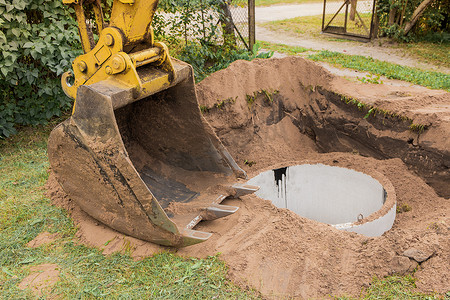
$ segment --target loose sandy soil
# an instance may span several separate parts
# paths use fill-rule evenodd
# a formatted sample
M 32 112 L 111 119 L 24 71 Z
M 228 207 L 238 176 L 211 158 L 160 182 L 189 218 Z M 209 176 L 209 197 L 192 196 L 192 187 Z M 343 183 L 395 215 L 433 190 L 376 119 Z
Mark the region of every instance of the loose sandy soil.
M 194 229 L 215 233 L 207 242 L 180 249 L 166 248 L 129 237 L 114 231 L 92 219 L 68 198 L 51 175 L 47 185 L 48 192 L 55 204 L 67 208 L 79 227 L 78 236 L 81 242 L 103 249 L 105 254 L 120 251 L 131 243 L 134 257 L 139 259 L 161 251 L 174 251 L 181 255 L 203 257 L 219 253 L 229 266 L 231 279 L 243 286 L 255 288 L 268 298 L 292 297 L 300 299 L 345 295 L 357 296 L 371 281 L 374 276 L 414 273 L 419 291 L 444 293 L 450 290 L 450 220 L 449 191 L 450 142 L 448 138 L 450 129 L 450 93 L 440 91 L 349 82 L 333 75 L 315 63 L 299 58 L 291 57 L 282 59 L 239 61 L 207 78 L 196 87 L 199 104 L 210 109 L 204 115 L 238 164 L 245 169 L 250 177 L 270 168 L 306 162 L 351 168 L 376 177 L 377 172 L 383 174 L 394 186 L 398 207 L 410 206 L 411 210 L 398 214 L 392 229 L 380 237 L 370 238 L 354 233 L 339 231 L 328 225 L 301 217 L 287 210 L 274 207 L 270 202 L 251 195 L 236 199 L 225 200 L 224 204 L 240 206 L 239 212 L 221 219 L 199 223 Z M 365 112 L 344 101 L 345 97 L 352 97 L 390 112 L 364 118 Z M 414 132 L 409 129 L 410 121 L 428 126 L 423 133 Z M 251 167 L 244 164 L 245 160 L 255 162 Z M 251 95 L 253 104 L 247 101 Z M 217 106 L 223 99 L 225 104 Z
M 18 287 L 23 290 L 27 289 L 31 289 L 33 294 L 39 297 L 49 294 L 53 286 L 55 285 L 59 278 L 59 266 L 56 264 L 41 264 L 31 268 L 31 274 L 24 278 L 20 283 Z

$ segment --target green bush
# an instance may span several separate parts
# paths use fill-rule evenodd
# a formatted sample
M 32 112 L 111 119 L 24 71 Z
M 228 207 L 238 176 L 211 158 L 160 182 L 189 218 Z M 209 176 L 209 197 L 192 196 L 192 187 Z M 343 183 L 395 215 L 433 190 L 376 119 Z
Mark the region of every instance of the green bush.
M 48 119 L 71 107 L 71 100 L 65 96 L 60 86 L 60 75 L 65 71 L 69 70 L 72 60 L 82 52 L 73 49 L 80 49 L 78 34 L 76 23 L 71 16 L 71 9 L 64 5 L 61 0 L 0 0 L 0 88 L 1 92 L 0 107 L 0 137 L 7 137 L 15 132 L 14 125 L 34 125 L 46 123 Z
M 237 60 L 252 60 L 256 58 L 268 58 L 272 56 L 274 52 L 263 52 L 258 55 L 259 45 L 255 44 L 252 54 L 245 49 L 239 49 L 229 46 L 209 44 L 188 43 L 184 48 L 177 56 L 180 60 L 187 62 L 193 66 L 196 81 L 199 82 L 212 73 L 228 67 L 231 63 Z
M 249 52 L 233 33 L 228 31 L 227 27 L 232 26 L 225 10 L 227 4 L 238 6 L 246 5 L 247 0 L 160 0 L 159 10 L 155 16 L 153 23 L 157 39 L 166 41 L 170 44 L 171 54 L 177 58 L 190 64 L 193 66 L 196 82 L 200 81 L 213 72 L 226 68 L 232 62 L 238 60 L 251 60 L 255 58 L 267 58 L 272 56 L 273 52 L 262 53 L 258 55 L 259 46 L 255 46 L 252 52 Z M 167 18 L 167 13 L 171 13 L 170 18 Z
M 421 40 L 425 36 L 436 33 L 448 33 L 450 29 L 450 1 L 446 0 L 436 0 L 428 6 L 414 27 L 410 34 L 406 37 L 404 30 L 404 25 L 409 21 L 410 21 L 414 11 L 423 0 L 412 0 L 408 1 L 394 0 L 377 0 L 377 15 L 379 19 L 380 32 L 382 36 L 392 37 L 401 41 L 409 42 L 407 41 Z M 392 14 L 392 19 L 390 24 L 389 22 L 389 15 Z

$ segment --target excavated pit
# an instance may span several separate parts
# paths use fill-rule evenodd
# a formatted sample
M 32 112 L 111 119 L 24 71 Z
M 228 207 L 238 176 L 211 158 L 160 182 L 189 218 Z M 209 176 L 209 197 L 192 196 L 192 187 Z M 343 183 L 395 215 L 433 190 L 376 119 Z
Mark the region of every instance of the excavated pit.
M 271 171 L 271 183 L 275 183 L 274 171 L 290 166 L 321 165 L 348 170 L 352 174 L 359 172 L 380 183 L 373 190 L 358 191 L 373 196 L 377 205 L 367 212 L 362 212 L 364 222 L 371 222 L 396 210 L 397 214 L 391 229 L 376 237 L 338 230 L 330 225 L 303 217 L 287 209 L 278 207 L 256 195 L 250 195 L 237 199 L 226 199 L 223 203 L 241 207 L 236 213 L 223 219 L 199 223 L 195 229 L 214 233 L 212 237 L 204 243 L 176 250 L 179 255 L 205 257 L 219 253 L 229 267 L 230 278 L 239 285 L 256 289 L 266 298 L 321 299 L 330 296 L 356 296 L 376 278 L 394 274 L 412 274 L 419 291 L 446 294 L 450 289 L 450 276 L 448 265 L 450 258 L 450 207 L 448 200 L 450 193 L 450 139 L 450 97 L 448 92 L 422 88 L 367 84 L 353 82 L 334 76 L 315 63 L 295 57 L 280 59 L 239 61 L 205 79 L 196 86 L 197 97 L 204 117 L 238 164 L 253 178 L 266 171 Z M 166 248 L 125 236 L 97 223 L 85 214 L 68 199 L 51 176 L 47 186 L 54 202 L 69 209 L 79 228 L 78 236 L 83 243 L 101 248 L 106 254 L 121 250 L 124 245 L 131 245 L 135 259 L 150 256 Z M 340 197 L 358 189 L 347 180 L 335 184 L 341 188 Z M 354 222 L 360 211 L 338 206 L 350 214 L 348 219 L 336 220 L 341 224 L 346 221 Z M 385 203 L 377 210 L 383 198 L 383 188 L 387 196 Z M 377 107 L 376 113 L 367 114 L 371 107 Z M 332 180 L 343 176 L 330 175 Z M 308 172 L 304 176 L 309 178 L 312 173 Z
M 345 168 L 320 164 L 305 164 L 284 167 L 262 172 L 247 182 L 251 185 L 256 185 L 261 188 L 255 193 L 260 198 L 270 200 L 277 208 L 286 208 L 303 217 L 332 225 L 337 229 L 359 233 L 368 236 L 380 236 L 392 227 L 395 219 L 396 211 L 395 193 L 389 181 L 389 194 L 380 182 L 368 175 Z

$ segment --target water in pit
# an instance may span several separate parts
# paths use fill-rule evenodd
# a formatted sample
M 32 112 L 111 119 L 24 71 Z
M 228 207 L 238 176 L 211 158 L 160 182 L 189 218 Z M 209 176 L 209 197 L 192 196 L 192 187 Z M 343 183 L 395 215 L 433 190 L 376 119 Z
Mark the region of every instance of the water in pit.
M 395 205 L 384 214 L 370 222 L 364 222 L 364 219 L 380 210 L 386 202 L 387 193 L 381 184 L 371 176 L 349 169 L 318 164 L 305 164 L 280 168 L 264 172 L 249 180 L 248 184 L 260 186 L 260 190 L 255 193 L 258 197 L 271 201 L 278 208 L 286 208 L 301 216 L 314 220 L 332 225 L 336 228 L 360 233 L 370 236 L 379 236 L 391 228 L 395 218 Z

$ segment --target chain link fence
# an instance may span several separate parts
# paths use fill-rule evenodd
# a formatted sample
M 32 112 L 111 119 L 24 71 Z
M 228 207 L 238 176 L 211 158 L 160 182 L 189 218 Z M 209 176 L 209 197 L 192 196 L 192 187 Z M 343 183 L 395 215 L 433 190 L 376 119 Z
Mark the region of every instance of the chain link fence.
M 233 22 L 236 36 L 238 40 L 238 45 L 241 47 L 245 47 L 251 51 L 253 47 L 255 41 L 254 24 L 255 21 L 254 16 L 254 0 L 234 0 L 228 5 L 231 12 Z
M 251 51 L 255 42 L 255 35 L 254 0 L 230 0 L 226 2 L 221 1 L 212 6 L 209 0 L 187 0 L 177 6 L 167 6 L 157 12 L 153 21 L 155 32 L 158 36 L 163 36 L 167 39 L 184 39 L 186 44 L 189 41 L 194 41 L 202 43 L 207 42 L 212 42 L 218 44 L 224 43 L 226 39 L 235 43 L 238 48 L 245 48 Z

